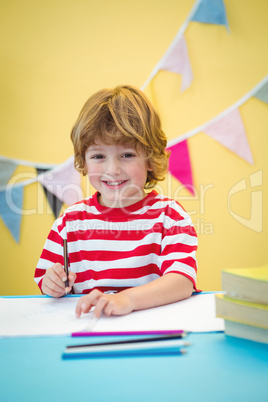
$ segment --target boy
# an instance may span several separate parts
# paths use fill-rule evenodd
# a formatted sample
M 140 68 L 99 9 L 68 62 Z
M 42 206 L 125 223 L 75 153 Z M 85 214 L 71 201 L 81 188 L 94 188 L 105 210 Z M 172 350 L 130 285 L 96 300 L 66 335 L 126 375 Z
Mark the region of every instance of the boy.
M 65 283 L 67 279 L 63 267 L 63 239 L 67 239 L 69 255 L 69 291 L 87 294 L 79 299 L 76 308 L 76 314 L 79 318 L 82 313 L 87 313 L 95 305 L 94 314 L 98 318 L 103 311 L 106 315 L 122 315 L 137 310 L 163 305 L 190 297 L 196 286 L 196 262 L 197 236 L 190 218 L 180 204 L 153 191 L 146 193 L 145 189 L 152 188 L 159 180 L 163 180 L 169 156 L 165 150 L 167 142 L 159 117 L 149 101 L 139 89 L 129 86 L 120 86 L 110 90 L 102 90 L 91 96 L 82 109 L 71 133 L 71 137 L 74 147 L 75 166 L 83 175 L 87 175 L 96 193 L 70 207 L 55 222 L 46 242 L 35 272 L 35 280 L 43 293 L 55 297 L 65 296 Z

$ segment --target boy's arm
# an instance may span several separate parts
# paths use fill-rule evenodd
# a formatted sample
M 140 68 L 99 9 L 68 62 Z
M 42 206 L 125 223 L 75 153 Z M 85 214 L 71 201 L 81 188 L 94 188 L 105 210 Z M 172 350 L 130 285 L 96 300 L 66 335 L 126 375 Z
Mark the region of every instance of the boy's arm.
M 165 275 L 144 285 L 133 288 L 128 289 L 124 291 L 130 299 L 134 306 L 134 310 L 139 310 L 163 305 L 182 300 L 187 298 L 191 296 L 193 291 L 193 283 L 188 278 L 183 275 L 176 273 L 169 273 Z
M 182 300 L 190 297 L 193 291 L 193 283 L 186 277 L 180 274 L 174 273 L 169 273 L 147 284 L 132 288 L 127 289 L 116 294 L 105 294 L 97 290 L 93 290 L 89 295 L 80 298 L 76 307 L 76 313 L 77 317 L 81 317 L 81 313 L 88 313 L 93 306 L 95 306 L 94 315 L 99 317 L 103 311 L 107 315 L 122 315 L 127 314 L 135 310 L 140 310 L 163 305 Z

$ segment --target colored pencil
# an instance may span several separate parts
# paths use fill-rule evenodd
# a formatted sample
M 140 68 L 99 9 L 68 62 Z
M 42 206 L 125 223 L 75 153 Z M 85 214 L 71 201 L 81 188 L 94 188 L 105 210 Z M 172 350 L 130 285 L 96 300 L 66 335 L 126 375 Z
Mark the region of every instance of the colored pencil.
M 148 336 L 153 335 L 170 335 L 175 334 L 179 335 L 183 337 L 188 334 L 185 331 L 181 330 L 150 330 L 148 331 L 109 331 L 105 332 L 101 331 L 83 332 L 78 332 L 72 333 L 72 337 L 79 337 L 110 336 L 135 336 L 144 335 Z
M 64 270 L 66 274 L 67 278 L 66 282 L 65 283 L 65 288 L 69 287 L 69 281 L 68 277 L 69 275 L 68 266 L 69 262 L 68 253 L 67 243 L 67 239 L 64 239 Z
M 131 349 L 123 350 L 121 349 L 117 350 L 111 349 L 113 350 L 102 350 L 86 352 L 80 353 L 82 352 L 74 352 L 70 353 L 66 350 L 62 355 L 62 359 L 74 359 L 93 358 L 126 357 L 152 356 L 171 355 L 181 355 L 186 353 L 186 350 L 182 348 L 173 346 L 174 345 L 168 345 L 170 346 L 148 348 L 144 349 Z
M 122 345 L 139 344 L 148 343 L 171 341 L 178 341 L 180 338 L 180 342 L 184 342 L 182 341 L 181 340 L 181 334 L 167 334 L 163 335 L 150 337 L 137 338 L 133 339 L 123 340 L 108 342 L 95 343 L 95 342 L 87 344 L 67 346 L 67 349 L 74 349 L 89 348 L 97 346 L 108 346 Z
M 66 359 L 67 358 L 104 357 L 121 356 L 136 356 L 170 354 L 179 354 L 186 353 L 182 346 L 188 346 L 189 343 L 169 337 L 169 339 L 162 337 L 161 340 L 148 341 L 147 339 L 132 341 L 123 341 L 107 343 L 98 343 L 86 345 L 67 346 L 62 357 Z

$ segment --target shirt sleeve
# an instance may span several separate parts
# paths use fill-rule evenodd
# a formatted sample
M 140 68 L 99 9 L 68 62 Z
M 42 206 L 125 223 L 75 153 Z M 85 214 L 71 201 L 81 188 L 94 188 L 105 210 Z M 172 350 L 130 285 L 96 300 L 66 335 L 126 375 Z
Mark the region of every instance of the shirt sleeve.
M 173 273 L 178 273 L 185 276 L 192 281 L 195 290 L 198 291 L 196 285 L 197 269 L 196 250 L 197 252 L 198 242 L 197 235 L 190 216 L 183 210 L 181 206 L 176 203 L 168 212 L 165 221 L 160 260 L 160 269 L 162 274 Z
M 47 269 L 54 265 L 55 263 L 59 263 L 64 265 L 63 246 L 63 239 L 60 234 L 58 228 L 59 219 L 55 221 L 55 222 L 48 236 L 39 260 L 35 270 L 34 279 L 41 291 L 42 281 Z

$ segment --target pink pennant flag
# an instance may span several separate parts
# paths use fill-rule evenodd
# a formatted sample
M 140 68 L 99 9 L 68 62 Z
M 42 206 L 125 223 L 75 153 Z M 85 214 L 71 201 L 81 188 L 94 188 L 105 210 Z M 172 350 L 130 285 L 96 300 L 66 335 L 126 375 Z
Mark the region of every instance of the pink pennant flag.
M 169 162 L 169 167 L 168 169 L 173 176 L 177 179 L 194 195 L 193 186 L 192 172 L 187 140 L 183 140 L 183 141 L 176 144 L 166 149 L 171 151 Z
M 182 83 L 181 90 L 183 91 L 187 89 L 191 84 L 193 79 L 193 75 L 188 53 L 187 45 L 183 35 L 174 40 L 174 41 L 169 48 L 166 53 L 160 61 L 158 66 L 158 70 L 164 70 L 179 74 L 182 74 Z
M 223 145 L 248 162 L 253 164 L 253 159 L 248 142 L 246 133 L 242 119 L 238 108 L 235 108 L 225 115 L 216 121 L 211 123 L 206 126 L 203 131 L 215 140 L 219 142 Z
M 227 114 L 222 117 L 216 121 L 206 125 L 203 131 L 211 137 L 229 149 L 236 154 L 250 163 L 253 164 L 253 159 L 247 138 L 243 122 L 238 108 L 235 108 Z
M 69 206 L 79 201 L 83 196 L 81 185 L 81 177 L 79 173 L 74 166 L 74 159 L 75 158 L 71 157 L 62 164 L 56 168 L 38 176 L 38 180 L 48 191 L 56 196 L 60 200 Z

